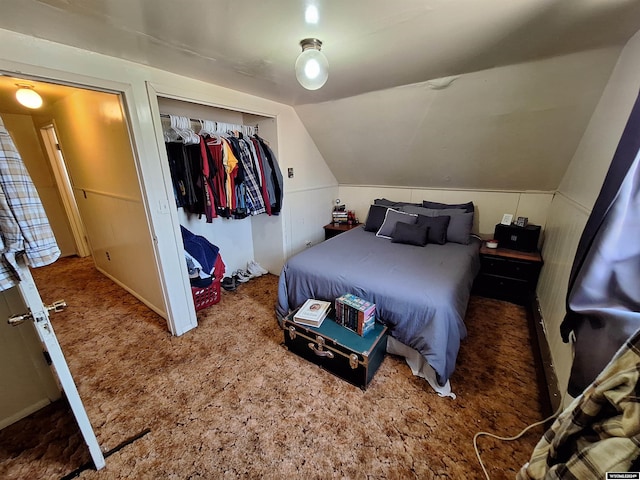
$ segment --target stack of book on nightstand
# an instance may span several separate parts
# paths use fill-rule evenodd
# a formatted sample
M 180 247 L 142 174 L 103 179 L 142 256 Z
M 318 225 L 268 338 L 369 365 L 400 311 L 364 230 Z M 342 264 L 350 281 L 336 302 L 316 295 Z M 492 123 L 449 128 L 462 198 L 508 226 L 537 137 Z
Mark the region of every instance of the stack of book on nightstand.
M 376 307 L 374 303 L 362 299 L 352 294 L 348 293 L 337 298 L 335 302 L 336 315 L 336 322 L 354 331 L 360 335 L 365 336 L 374 327 Z
M 294 315 L 293 319 L 296 323 L 307 326 L 316 327 L 320 327 L 329 312 L 331 306 L 330 302 L 312 299 L 308 299 Z
M 335 209 L 332 213 L 332 222 L 335 224 L 347 224 L 349 219 L 349 215 L 348 212 L 344 210 L 340 211 Z

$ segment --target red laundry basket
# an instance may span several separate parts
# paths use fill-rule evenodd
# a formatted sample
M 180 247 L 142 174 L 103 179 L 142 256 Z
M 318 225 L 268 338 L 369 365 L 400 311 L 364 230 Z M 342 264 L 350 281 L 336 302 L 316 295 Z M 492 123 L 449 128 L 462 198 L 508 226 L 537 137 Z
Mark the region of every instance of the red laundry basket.
M 203 309 L 218 303 L 220 301 L 221 293 L 221 284 L 220 279 L 214 278 L 211 284 L 207 287 L 202 288 L 196 287 L 191 287 L 196 312 Z
M 201 288 L 192 286 L 192 294 L 196 311 L 203 309 L 218 303 L 221 297 L 221 281 L 224 276 L 226 268 L 221 255 L 218 255 L 214 265 L 214 277 L 212 283 L 207 287 Z

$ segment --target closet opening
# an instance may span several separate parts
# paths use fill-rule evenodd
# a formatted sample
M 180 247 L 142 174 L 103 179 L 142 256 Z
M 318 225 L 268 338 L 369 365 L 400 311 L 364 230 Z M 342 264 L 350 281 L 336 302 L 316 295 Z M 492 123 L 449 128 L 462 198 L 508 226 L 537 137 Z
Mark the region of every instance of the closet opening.
M 173 208 L 181 231 L 203 237 L 218 249 L 225 266 L 225 277 L 232 277 L 235 272 L 246 271 L 250 262 L 256 262 L 270 273 L 279 274 L 284 261 L 282 204 L 284 187 L 278 160 L 278 144 L 276 119 L 269 115 L 252 113 L 166 97 L 158 94 L 158 130 L 162 131 L 159 148 L 164 158 L 165 176 L 174 194 Z M 251 198 L 241 190 L 227 183 L 226 198 L 224 187 L 220 193 L 213 192 L 213 206 L 219 206 L 220 197 L 225 208 L 218 208 L 213 217 L 200 211 L 186 200 L 185 186 L 203 179 L 189 179 L 185 182 L 176 177 L 176 163 L 185 159 L 186 164 L 201 165 L 202 153 L 209 155 L 206 150 L 201 150 L 198 135 L 202 131 L 204 138 L 222 137 L 235 152 L 244 148 L 235 144 L 244 142 L 252 152 L 243 174 L 248 176 L 250 167 L 255 165 L 256 189 L 260 190 L 267 183 L 264 176 L 260 179 L 261 165 L 260 154 L 253 151 L 252 139 L 258 152 L 259 141 L 264 143 L 274 158 L 280 184 L 275 187 L 276 192 L 280 188 L 280 197 L 274 204 L 273 211 L 257 210 L 263 213 L 254 214 L 251 209 Z M 173 128 L 180 120 L 189 132 L 181 136 L 178 128 Z M 267 203 L 274 202 L 273 190 L 270 197 L 266 193 L 261 197 Z M 195 186 L 196 190 L 206 185 L 206 181 Z M 238 210 L 230 204 L 238 199 Z M 238 159 L 239 168 L 243 168 L 243 159 Z M 206 127 L 214 130 L 210 137 Z M 184 275 L 189 275 L 185 264 Z M 219 183 L 224 183 L 223 175 Z M 209 156 L 212 166 L 214 160 Z M 268 172 L 265 177 L 270 181 Z M 223 201 L 228 198 L 228 205 Z M 244 207 L 239 207 L 241 201 Z

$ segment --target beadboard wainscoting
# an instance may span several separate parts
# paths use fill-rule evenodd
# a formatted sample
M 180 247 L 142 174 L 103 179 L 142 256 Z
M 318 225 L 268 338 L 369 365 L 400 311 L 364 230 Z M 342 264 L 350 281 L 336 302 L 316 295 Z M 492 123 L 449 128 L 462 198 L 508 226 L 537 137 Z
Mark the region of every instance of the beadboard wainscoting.
M 571 346 L 563 342 L 560 333 L 560 326 L 565 314 L 565 302 L 569 277 L 577 246 L 590 213 L 589 209 L 579 204 L 558 191 L 553 200 L 547 221 L 544 247 L 542 251 L 545 263 L 539 281 L 537 290 L 546 338 L 550 348 L 554 369 L 558 379 L 558 387 L 562 395 L 565 394 L 572 363 L 572 353 Z

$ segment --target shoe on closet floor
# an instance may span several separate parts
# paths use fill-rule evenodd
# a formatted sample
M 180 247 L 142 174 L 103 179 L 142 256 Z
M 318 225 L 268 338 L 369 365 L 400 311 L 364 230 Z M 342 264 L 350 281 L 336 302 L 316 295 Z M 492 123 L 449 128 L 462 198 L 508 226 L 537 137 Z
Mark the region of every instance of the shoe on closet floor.
M 222 288 L 223 288 L 227 291 L 235 291 L 237 287 L 236 281 L 235 281 L 233 277 L 224 277 L 221 283 Z
M 263 274 L 268 274 L 269 272 L 268 270 L 261 266 L 258 262 L 254 261 L 252 261 L 252 263 L 258 271 L 259 271 Z
M 234 280 L 238 283 L 245 283 L 249 281 L 252 277 L 249 273 L 244 270 L 238 270 L 233 273 L 233 276 Z
M 254 261 L 250 261 L 247 265 L 247 270 L 249 274 L 253 277 L 258 277 L 260 276 L 268 273 L 268 271 L 261 266 L 256 262 Z

